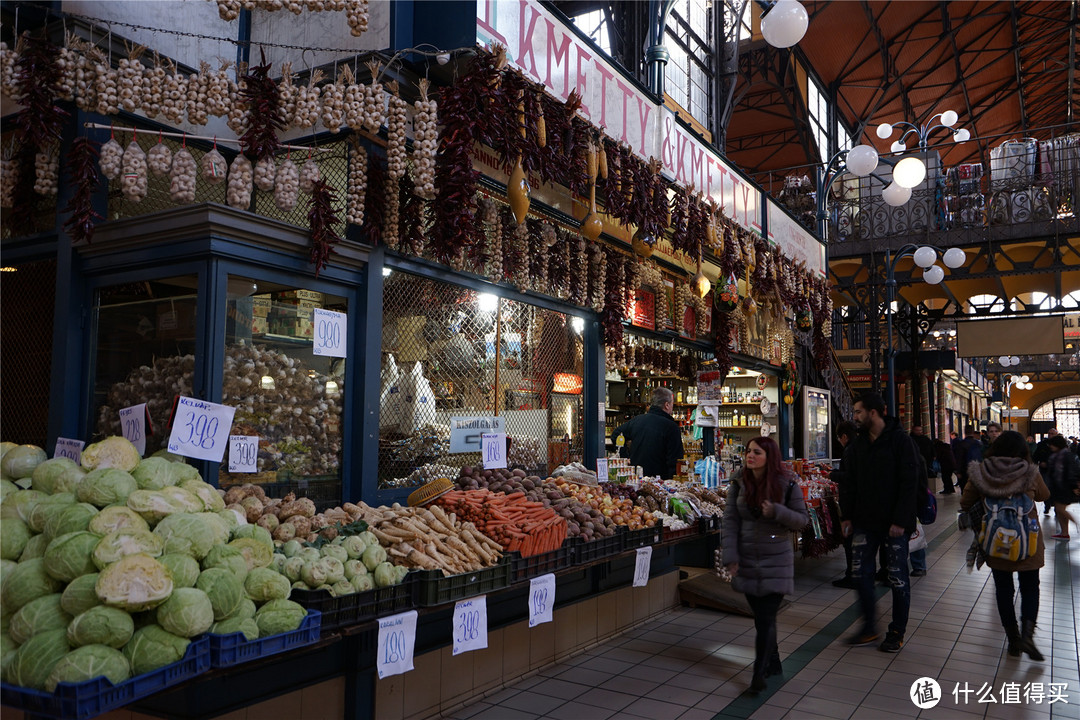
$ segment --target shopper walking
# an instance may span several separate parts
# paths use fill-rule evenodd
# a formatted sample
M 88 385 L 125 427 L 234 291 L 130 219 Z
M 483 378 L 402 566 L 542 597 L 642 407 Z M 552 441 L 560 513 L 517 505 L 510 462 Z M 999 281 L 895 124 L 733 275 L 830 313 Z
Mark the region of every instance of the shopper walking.
M 766 677 L 782 673 L 777 641 L 776 618 L 783 596 L 794 592 L 794 553 L 790 533 L 802 529 L 809 520 L 802 492 L 793 473 L 783 468 L 780 449 L 773 439 L 757 436 L 747 443 L 744 467 L 733 475 L 729 486 L 722 528 L 723 561 L 727 571 L 733 578 L 733 589 L 745 594 L 755 618 L 755 657 L 750 691 L 756 693 L 766 688 Z
M 634 465 L 642 467 L 644 475 L 672 479 L 676 473 L 677 463 L 684 456 L 681 428 L 672 416 L 674 397 L 671 389 L 660 387 L 653 389 L 649 410 L 621 425 L 612 432 L 611 439 L 613 443 L 620 434 L 629 441 L 629 457 Z
M 1008 654 L 1016 658 L 1024 651 L 1032 660 L 1043 661 L 1043 657 L 1033 643 L 1039 604 L 1039 570 L 1044 564 L 1044 543 L 1042 529 L 1039 528 L 1035 552 L 1029 557 L 1012 561 L 987 556 L 986 561 L 992 572 L 999 615 L 1008 639 Z M 1014 431 L 1006 431 L 990 446 L 985 459 L 969 467 L 969 482 L 961 499 L 961 510 L 968 510 L 988 498 L 1007 498 L 1022 494 L 1028 495 L 1035 501 L 1044 501 L 1051 495 L 1036 466 L 1031 460 L 1029 449 L 1022 435 Z M 1021 600 L 1021 617 L 1022 629 L 1018 627 L 1015 611 L 1013 573 L 1017 573 Z M 1028 518 L 1037 522 L 1038 514 L 1033 502 Z
M 933 442 L 929 437 L 924 434 L 922 425 L 914 424 L 911 429 L 910 435 L 920 455 L 924 460 L 929 476 L 933 476 L 933 466 L 936 456 Z
M 957 462 L 957 467 L 956 471 L 961 492 L 963 492 L 967 482 L 967 471 L 970 463 L 981 461 L 983 448 L 973 425 L 965 425 L 965 438 L 956 444 L 954 452 Z
M 1049 439 L 1048 443 L 1052 452 L 1048 460 L 1048 471 L 1045 478 L 1050 494 L 1049 503 L 1053 504 L 1059 528 L 1058 533 L 1051 536 L 1053 539 L 1066 541 L 1070 539 L 1070 521 L 1075 524 L 1076 520 L 1068 513 L 1067 506 L 1080 500 L 1078 485 L 1080 481 L 1080 461 L 1068 448 L 1068 443 L 1063 436 L 1057 435 Z
M 832 582 L 833 586 L 840 588 L 854 589 L 858 586 L 853 571 L 853 560 L 852 539 L 851 535 L 842 535 L 842 544 L 845 552 L 846 566 L 844 577 Z M 858 432 L 857 426 L 852 421 L 843 421 L 836 427 L 836 436 L 842 448 L 846 449 L 855 438 Z M 842 456 L 838 467 L 831 472 L 830 479 L 839 486 L 845 482 L 847 477 Z
M 1035 448 L 1032 452 L 1032 460 L 1039 468 L 1045 482 L 1049 471 L 1048 464 L 1052 451 L 1049 444 L 1050 439 L 1058 435 L 1057 429 L 1053 427 L 1047 429 L 1046 435 L 1037 444 Z M 1044 504 L 1044 516 L 1050 515 L 1051 504 L 1049 501 Z
M 853 535 L 854 571 L 859 583 L 858 593 L 862 614 L 862 628 L 847 641 L 852 645 L 867 645 L 875 643 L 879 637 L 876 627 L 874 586 L 875 558 L 880 547 L 885 545 L 888 561 L 886 570 L 892 593 L 892 621 L 879 650 L 898 653 L 903 644 L 910 604 L 910 582 L 908 570 L 908 537 L 916 530 L 916 493 L 919 458 L 910 437 L 902 431 L 896 418 L 886 416 L 886 409 L 881 395 L 866 392 L 855 404 L 855 420 L 861 431 L 845 454 L 844 462 L 850 481 L 839 488 L 843 533 Z
M 939 465 L 943 488 L 939 494 L 955 494 L 953 475 L 955 471 L 955 460 L 951 446 L 943 441 L 939 439 L 934 441 L 936 456 Z

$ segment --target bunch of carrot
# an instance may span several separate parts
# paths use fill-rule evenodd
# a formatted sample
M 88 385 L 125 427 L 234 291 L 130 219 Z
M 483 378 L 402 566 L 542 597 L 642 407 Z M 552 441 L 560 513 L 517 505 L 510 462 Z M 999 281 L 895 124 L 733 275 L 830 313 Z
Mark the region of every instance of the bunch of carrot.
M 451 491 L 438 498 L 435 502 L 448 512 L 453 512 L 460 521 L 470 521 L 485 535 L 501 545 L 505 551 L 518 551 L 524 558 L 556 550 L 561 547 L 567 536 L 567 524 L 565 519 L 555 511 L 539 502 L 529 501 L 522 491 L 510 494 L 494 493 L 485 489 L 464 491 Z

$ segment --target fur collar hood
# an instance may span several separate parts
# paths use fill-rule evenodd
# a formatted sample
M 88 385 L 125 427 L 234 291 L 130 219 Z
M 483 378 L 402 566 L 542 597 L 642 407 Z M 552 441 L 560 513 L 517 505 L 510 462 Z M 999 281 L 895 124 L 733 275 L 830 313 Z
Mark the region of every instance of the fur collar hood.
M 978 462 L 971 462 L 968 469 L 969 478 L 985 497 L 1008 497 L 1030 490 L 1034 485 L 1039 471 L 1037 465 L 1019 458 L 1001 457 L 991 457 Z

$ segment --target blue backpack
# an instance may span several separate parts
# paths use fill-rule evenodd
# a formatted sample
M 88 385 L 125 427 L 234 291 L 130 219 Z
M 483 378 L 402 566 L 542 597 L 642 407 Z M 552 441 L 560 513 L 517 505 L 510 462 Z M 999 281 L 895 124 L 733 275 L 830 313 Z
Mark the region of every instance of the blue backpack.
M 984 497 L 985 516 L 977 538 L 978 544 L 987 558 L 1015 561 L 1023 560 L 1034 555 L 1037 549 L 1039 529 L 1038 520 L 1028 516 L 1034 505 L 1034 500 L 1024 492 L 1005 498 L 996 498 Z

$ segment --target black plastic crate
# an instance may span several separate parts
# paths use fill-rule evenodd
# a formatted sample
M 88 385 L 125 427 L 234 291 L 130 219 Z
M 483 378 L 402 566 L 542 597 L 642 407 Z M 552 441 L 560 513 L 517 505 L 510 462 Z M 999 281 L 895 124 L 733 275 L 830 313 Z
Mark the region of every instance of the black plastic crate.
M 700 521 L 685 528 L 677 530 L 672 530 L 669 528 L 664 528 L 663 536 L 665 541 L 677 541 L 700 536 L 703 532 L 703 525 Z
M 229 667 L 256 659 L 273 655 L 317 642 L 320 636 L 321 620 L 321 612 L 314 610 L 310 610 L 297 629 L 248 641 L 241 632 L 224 635 L 209 634 L 211 666 L 215 668 Z
M 710 515 L 708 516 L 703 516 L 701 519 L 705 525 L 705 533 L 717 532 L 720 528 L 721 516 L 717 515 Z
M 477 571 L 444 577 L 440 570 L 429 570 L 418 573 L 418 585 L 417 604 L 424 607 L 440 605 L 483 594 L 510 586 L 512 568 L 509 556 L 504 555 L 496 565 Z
M 511 578 L 514 583 L 570 567 L 574 563 L 575 549 L 575 544 L 569 537 L 559 549 L 524 558 L 518 552 L 510 553 L 512 570 Z
M 623 528 L 624 546 L 624 550 L 631 550 L 650 545 L 659 544 L 664 538 L 664 530 L 662 525 L 657 525 L 651 528 L 644 528 L 640 530 L 630 530 Z
M 579 537 L 573 538 L 574 544 L 574 562 L 578 565 L 616 555 L 624 550 L 624 534 L 617 531 L 610 536 L 596 539 L 586 542 Z
M 355 625 L 387 615 L 405 611 L 416 607 L 417 572 L 410 572 L 400 584 L 359 593 L 334 597 L 326 590 L 293 590 L 289 598 L 310 610 L 322 612 L 322 627 L 324 631 Z

